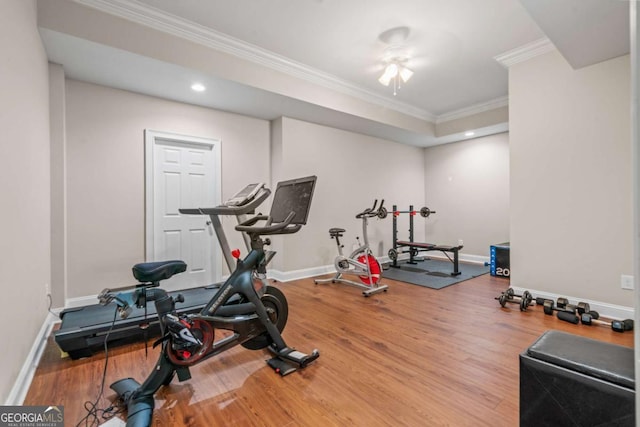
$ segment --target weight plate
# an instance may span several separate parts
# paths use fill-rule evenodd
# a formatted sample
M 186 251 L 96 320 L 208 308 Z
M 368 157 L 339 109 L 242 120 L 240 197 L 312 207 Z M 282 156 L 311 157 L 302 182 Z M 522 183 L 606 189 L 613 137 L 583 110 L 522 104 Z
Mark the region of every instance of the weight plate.
M 547 315 L 552 315 L 553 313 L 553 304 L 554 304 L 552 300 L 545 300 L 543 307 L 544 313 Z
M 521 295 L 520 307 L 520 311 L 526 311 L 531 302 L 533 298 L 529 292 L 525 290 L 522 296 Z
M 580 302 L 577 304 L 577 308 L 578 314 L 588 313 L 592 310 L 590 310 L 590 306 L 588 303 L 584 302 Z
M 505 292 L 505 293 L 507 296 L 507 298 L 513 298 L 515 294 L 515 292 L 512 288 L 508 288 Z
M 423 217 L 427 218 L 430 216 L 431 212 L 431 210 L 427 207 L 422 207 L 420 210 L 420 215 Z
M 528 304 L 527 306 L 526 301 L 525 299 L 521 299 L 519 307 L 520 309 L 520 311 L 527 311 L 527 310 Z
M 502 307 L 505 307 L 507 302 L 507 298 L 506 294 L 502 293 L 498 299 L 499 302 Z
M 397 260 L 398 255 L 397 250 L 392 248 L 393 249 L 389 249 L 388 253 L 389 259 L 393 261 Z

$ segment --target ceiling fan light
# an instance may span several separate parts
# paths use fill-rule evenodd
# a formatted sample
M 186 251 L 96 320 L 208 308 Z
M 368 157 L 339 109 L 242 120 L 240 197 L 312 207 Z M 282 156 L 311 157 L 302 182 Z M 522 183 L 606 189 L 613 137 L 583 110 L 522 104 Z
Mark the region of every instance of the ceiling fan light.
M 389 64 L 388 64 L 385 70 L 385 74 L 389 75 L 391 77 L 389 78 L 394 78 L 398 73 L 398 69 L 399 69 L 398 65 L 395 63 L 391 63 Z
M 389 85 L 392 77 L 386 73 L 384 73 L 378 80 L 382 85 L 387 86 Z
M 394 63 L 389 63 L 386 67 L 384 72 L 382 76 L 378 79 L 380 83 L 384 85 L 384 86 L 388 86 L 391 80 L 397 76 L 398 74 L 398 65 Z
M 406 83 L 412 76 L 414 73 L 413 71 L 405 67 L 402 67 L 399 72 L 400 78 L 401 76 L 402 81 Z

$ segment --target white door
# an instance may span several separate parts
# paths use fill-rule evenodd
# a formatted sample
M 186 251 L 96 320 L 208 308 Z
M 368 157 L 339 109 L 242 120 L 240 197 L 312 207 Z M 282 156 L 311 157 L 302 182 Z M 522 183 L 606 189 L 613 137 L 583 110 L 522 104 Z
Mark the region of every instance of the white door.
M 205 208 L 220 205 L 220 141 L 145 130 L 146 158 L 146 184 L 147 236 L 146 243 L 147 261 L 182 260 L 187 264 L 187 271 L 162 282 L 163 289 L 176 290 L 208 285 L 221 280 L 221 267 L 220 250 L 211 226 L 207 224 L 209 217 L 205 215 L 184 215 L 179 213 L 179 208 Z

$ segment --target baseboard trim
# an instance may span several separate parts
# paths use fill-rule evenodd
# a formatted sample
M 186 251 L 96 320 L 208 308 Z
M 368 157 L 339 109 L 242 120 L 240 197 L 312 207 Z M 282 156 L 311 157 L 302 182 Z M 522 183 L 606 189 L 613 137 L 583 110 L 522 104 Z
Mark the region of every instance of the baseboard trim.
M 269 270 L 268 275 L 269 278 L 279 281 L 284 282 L 328 274 L 336 272 L 335 266 L 332 264 L 323 266 L 284 272 L 277 270 Z M 459 261 L 477 264 L 485 264 L 489 262 L 489 257 L 477 255 L 459 254 Z M 436 259 L 447 259 L 447 257 L 439 252 L 434 251 L 429 253 L 428 257 Z M 385 256 L 376 258 L 382 264 L 390 263 L 391 261 L 388 256 Z M 403 254 L 398 257 L 399 260 L 409 259 L 409 255 Z
M 59 320 L 52 313 L 48 313 L 35 339 L 11 391 L 4 404 L 7 405 L 22 405 L 26 396 L 43 353 L 46 346 L 47 340 L 53 328 L 53 325 Z
M 316 267 L 305 269 L 296 270 L 283 272 L 279 270 L 268 270 L 268 278 L 273 279 L 277 281 L 284 282 L 322 275 L 336 272 L 334 265 L 325 265 L 327 266 Z
M 336 272 L 334 265 L 326 265 L 324 266 L 283 272 L 278 270 L 269 270 L 268 277 L 281 282 L 285 282 L 328 274 L 332 274 Z M 592 310 L 596 310 L 603 316 L 615 319 L 633 319 L 635 311 L 632 307 L 621 306 L 597 301 L 581 299 L 576 297 L 564 296 L 572 302 L 583 301 L 589 303 Z M 487 264 L 491 259 L 486 256 L 466 254 L 459 254 L 459 261 L 477 264 Z M 531 289 L 527 289 L 534 297 L 539 297 L 551 299 L 555 301 L 560 295 L 550 293 Z M 440 259 L 447 259 L 445 255 L 435 252 L 428 254 L 429 258 Z M 378 260 L 382 263 L 390 262 L 389 257 L 379 257 Z M 521 293 L 526 289 L 515 287 L 514 288 L 515 293 Z M 409 259 L 407 254 L 399 256 L 400 260 Z
M 526 290 L 531 293 L 534 298 L 542 298 L 549 299 L 556 301 L 560 296 L 568 299 L 570 303 L 585 302 L 589 304 L 591 310 L 595 310 L 602 316 L 613 319 L 634 319 L 635 312 L 633 307 L 629 307 L 617 305 L 591 300 L 570 296 L 556 294 L 527 288 L 513 287 L 516 294 L 521 294 Z
M 487 256 L 475 255 L 469 254 L 459 253 L 459 261 L 469 263 L 476 264 L 480 264 L 484 265 L 490 263 L 490 258 Z M 449 259 L 442 253 L 437 251 L 429 252 L 427 256 L 430 258 L 439 259 L 445 259 L 443 260 Z
M 634 318 L 634 308 L 610 304 L 597 301 L 586 300 L 570 296 L 559 295 L 527 288 L 535 297 L 549 298 L 555 300 L 561 296 L 568 298 L 572 302 L 583 301 L 588 303 L 592 309 L 598 311 L 601 315 L 617 319 Z M 283 271 L 271 269 L 268 272 L 268 278 L 283 282 L 336 273 L 335 266 L 332 264 L 317 267 L 288 271 Z M 66 299 L 65 304 L 65 308 L 74 308 L 89 305 L 98 304 L 97 295 Z M 487 256 L 459 253 L 459 261 L 476 264 L 487 264 L 491 259 Z M 429 258 L 438 259 L 448 259 L 445 255 L 436 251 L 426 253 Z M 389 263 L 390 259 L 386 255 L 377 259 L 382 263 Z M 408 254 L 401 254 L 398 259 L 404 260 L 409 258 Z M 515 292 L 522 292 L 526 289 L 514 287 Z

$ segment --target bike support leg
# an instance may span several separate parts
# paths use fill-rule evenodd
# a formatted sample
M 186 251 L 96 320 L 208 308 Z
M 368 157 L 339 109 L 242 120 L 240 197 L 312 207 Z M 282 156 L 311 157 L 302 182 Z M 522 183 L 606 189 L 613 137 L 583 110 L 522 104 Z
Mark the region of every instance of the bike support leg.
M 110 386 L 120 397 L 127 404 L 127 427 L 150 427 L 154 408 L 154 394 L 161 386 L 169 383 L 177 369 L 167 358 L 164 351 L 162 351 L 155 368 L 142 385 L 132 378 L 121 379 Z M 182 381 L 184 376 L 184 372 L 179 372 L 179 376 Z M 166 341 L 163 346 L 168 345 Z M 188 368 L 185 368 L 187 371 L 188 376 Z

